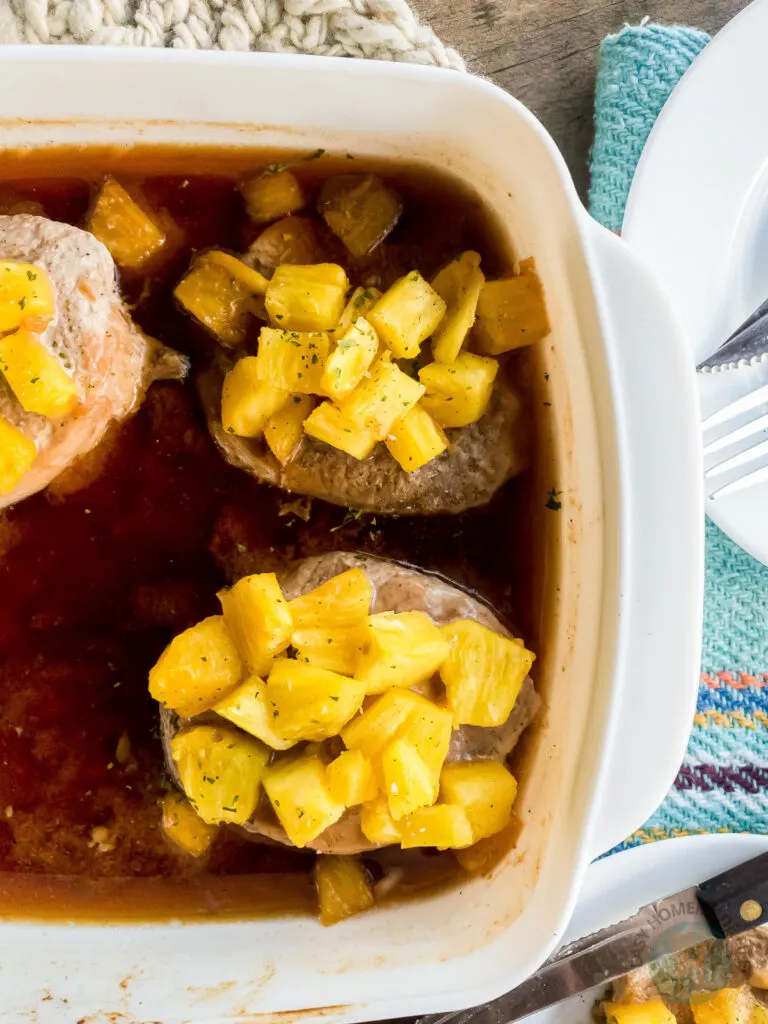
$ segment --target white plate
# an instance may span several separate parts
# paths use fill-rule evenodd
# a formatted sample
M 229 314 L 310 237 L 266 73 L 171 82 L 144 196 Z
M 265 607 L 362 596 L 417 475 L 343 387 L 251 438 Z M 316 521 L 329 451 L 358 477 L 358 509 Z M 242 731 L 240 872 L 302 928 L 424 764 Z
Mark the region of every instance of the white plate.
M 768 119 L 764 113 L 768 90 L 768 0 L 758 0 L 732 21 L 703 52 L 671 95 L 651 133 L 633 181 L 622 230 L 623 238 L 652 265 L 666 286 L 684 321 L 696 363 L 715 349 L 742 320 L 768 296 Z M 768 565 L 768 482 L 708 503 L 707 513 L 730 537 L 753 555 Z M 699 377 L 703 415 L 768 380 L 768 364 L 759 367 Z
M 703 881 L 768 850 L 768 836 L 737 834 L 715 834 L 667 840 L 637 847 L 594 863 L 588 870 L 581 896 L 565 937 L 566 942 L 612 924 L 633 914 L 639 907 Z M 606 993 L 606 985 L 599 985 L 587 992 L 534 1015 L 526 1020 L 526 1024 L 595 1024 L 591 1013 L 594 1002 Z

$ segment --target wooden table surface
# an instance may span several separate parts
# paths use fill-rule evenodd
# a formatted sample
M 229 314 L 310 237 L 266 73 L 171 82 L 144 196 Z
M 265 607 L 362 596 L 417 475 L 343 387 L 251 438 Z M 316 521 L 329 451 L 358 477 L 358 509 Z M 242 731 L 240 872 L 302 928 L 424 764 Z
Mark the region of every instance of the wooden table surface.
M 433 27 L 443 41 L 461 51 L 471 71 L 487 76 L 532 109 L 552 134 L 568 162 L 580 193 L 586 193 L 588 153 L 592 137 L 592 104 L 599 41 L 607 34 L 618 31 L 625 23 L 636 24 L 646 15 L 656 22 L 693 25 L 713 34 L 747 4 L 747 0 L 410 0 L 422 19 Z

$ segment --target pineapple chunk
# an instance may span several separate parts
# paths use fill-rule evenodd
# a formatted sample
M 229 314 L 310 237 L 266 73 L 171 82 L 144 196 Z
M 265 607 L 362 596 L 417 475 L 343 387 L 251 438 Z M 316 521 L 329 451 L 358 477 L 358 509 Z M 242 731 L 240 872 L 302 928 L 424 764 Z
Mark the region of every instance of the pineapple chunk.
M 306 199 L 299 181 L 291 171 L 283 170 L 276 173 L 266 172 L 241 184 L 240 190 L 245 202 L 248 215 L 256 223 L 266 223 L 295 212 L 305 205 Z
M 289 602 L 294 621 L 298 629 L 340 628 L 361 625 L 366 622 L 373 595 L 372 584 L 362 568 L 353 568 L 336 575 L 310 591 Z
M 350 807 L 373 800 L 378 794 L 378 787 L 371 762 L 358 750 L 345 750 L 326 767 L 326 782 L 334 800 L 343 803 L 345 807 Z
M 248 249 L 248 256 L 263 272 L 271 274 L 278 265 L 285 264 L 307 265 L 318 262 L 324 258 L 313 222 L 307 218 L 289 215 L 271 224 L 262 231 Z
M 426 388 L 426 394 L 422 400 L 422 407 L 443 427 L 461 427 L 475 422 L 483 416 L 490 401 L 499 365 L 497 360 L 464 352 L 452 364 L 432 363 L 419 370 L 419 379 Z
M 326 362 L 323 377 L 323 386 L 326 393 L 333 399 L 338 399 L 353 390 L 361 381 L 376 357 L 378 350 L 378 339 L 373 329 L 364 317 L 360 317 L 354 323 L 339 339 L 337 345 Z
M 342 451 L 358 460 L 368 458 L 378 441 L 372 430 L 357 426 L 347 417 L 344 411 L 329 401 L 321 403 L 304 422 L 304 431 L 310 436 Z
M 510 640 L 471 620 L 460 620 L 441 627 L 441 632 L 450 645 L 450 653 L 440 667 L 440 675 L 445 685 L 448 703 L 453 713 L 454 725 L 466 724 L 492 727 L 504 725 L 511 712 L 522 684 L 528 674 L 535 657 L 520 641 Z
M 287 658 L 276 659 L 267 681 L 267 700 L 273 711 L 273 728 L 286 739 L 320 741 L 338 734 L 342 728 L 359 710 L 365 696 L 365 689 L 360 683 L 336 673 Z
M 300 394 L 321 394 L 323 371 L 329 348 L 329 340 L 327 334 L 320 332 L 303 332 L 265 328 L 260 331 L 258 353 L 256 357 L 259 379 L 273 387 Z
M 474 322 L 479 295 L 485 279 L 480 267 L 480 255 L 474 251 L 465 251 L 438 273 L 431 284 L 447 304 L 446 315 L 434 333 L 432 344 L 433 359 L 440 363 L 451 363 L 456 359 Z
M 382 795 L 362 805 L 361 814 L 361 830 L 368 841 L 374 844 L 382 846 L 399 843 L 401 839 L 401 826 L 392 819 L 386 797 Z
M 370 374 L 344 401 L 341 406 L 344 416 L 358 428 L 371 431 L 376 440 L 383 440 L 398 420 L 402 419 L 423 395 L 426 388 L 406 374 L 393 362 L 381 360 L 374 367 Z
M 271 572 L 243 577 L 230 588 L 219 591 L 218 596 L 227 625 L 241 656 L 252 672 L 262 676 L 270 669 L 272 659 L 288 647 L 294 626 L 290 609 L 282 594 L 276 575 Z
M 380 339 L 391 351 L 396 358 L 412 359 L 418 355 L 422 342 L 436 330 L 446 313 L 446 303 L 440 296 L 417 271 L 412 271 L 394 283 L 369 312 L 367 318 L 375 329 Z
M 749 1024 L 768 1024 L 768 1008 L 760 1003 L 759 1002 L 755 1002 L 752 1008 Z
M 345 809 L 344 805 L 332 798 L 325 780 L 325 767 L 318 756 L 304 756 L 276 762 L 265 772 L 264 787 L 277 816 L 289 839 L 295 846 L 302 847 L 313 840 L 341 817 Z
M 693 994 L 690 998 L 690 1004 L 695 1024 L 742 1024 L 750 1018 L 754 1000 L 748 989 L 744 988 L 724 988 L 717 991 L 702 992 Z
M 440 850 L 449 849 L 461 849 L 473 843 L 471 826 L 463 807 L 440 804 L 417 810 L 405 818 L 401 824 L 402 831 L 401 844 L 403 849 L 422 847 L 435 847 Z
M 364 683 L 368 694 L 379 694 L 394 686 L 411 687 L 430 678 L 449 655 L 449 644 L 439 629 L 425 613 L 418 611 L 410 611 L 400 613 L 386 612 L 368 616 L 368 647 L 358 662 L 355 677 Z
M 283 264 L 277 267 L 266 291 L 265 304 L 272 323 L 288 331 L 323 332 L 336 327 L 344 308 L 348 282 L 346 273 L 340 265 L 323 263 L 310 265 Z
M 41 331 L 55 313 L 55 306 L 53 290 L 47 275 L 41 268 L 29 263 L 1 260 L 0 265 L 0 333 L 15 330 L 29 320 L 38 321 Z
M 23 328 L 0 339 L 0 367 L 10 387 L 24 410 L 53 418 L 59 418 L 67 414 L 77 402 L 77 390 L 71 378 L 65 371 L 59 361 L 43 344 L 36 335 Z
M 336 337 L 344 335 L 358 318 L 366 317 L 368 312 L 376 303 L 380 299 L 382 294 L 380 290 L 374 287 L 364 287 L 360 286 L 353 291 L 333 332 Z
M 257 675 L 252 675 L 239 685 L 226 697 L 215 705 L 212 710 L 236 726 L 260 740 L 273 750 L 280 751 L 288 749 L 294 745 L 294 741 L 285 739 L 277 734 L 273 727 L 273 709 L 268 704 L 266 694 L 266 685 Z
M 222 822 L 242 824 L 253 815 L 259 800 L 262 777 L 270 755 L 268 748 L 257 740 L 227 726 L 197 725 L 176 734 L 171 741 L 171 750 L 184 791 L 199 817 L 210 825 Z
M 541 283 L 536 271 L 533 258 L 521 262 L 519 275 L 510 279 L 487 282 L 482 287 L 477 305 L 477 318 L 475 333 L 482 349 L 492 355 L 498 355 L 513 349 L 531 344 L 544 338 L 551 331 Z
M 350 174 L 334 176 L 326 181 L 320 195 L 318 207 L 328 225 L 353 256 L 360 257 L 365 256 L 381 243 L 394 227 L 402 211 L 401 199 L 377 176 L 372 174 L 364 175 Z
M 293 459 L 302 441 L 304 420 L 308 417 L 314 407 L 315 399 L 308 395 L 292 394 L 282 407 L 268 419 L 264 426 L 264 435 L 268 446 L 279 463 L 284 466 Z
M 287 404 L 289 397 L 288 391 L 273 387 L 261 380 L 258 375 L 258 361 L 256 357 L 248 356 L 241 359 L 227 373 L 223 383 L 221 413 L 222 426 L 225 431 L 243 437 L 259 437 L 265 430 L 267 422 Z
M 185 717 L 190 717 L 211 708 L 237 685 L 243 673 L 243 667 L 236 645 L 222 616 L 211 616 L 177 635 L 165 649 L 149 674 L 149 691 L 153 698 Z
M 443 431 L 421 405 L 417 404 L 401 419 L 391 427 L 385 442 L 390 453 L 405 472 L 414 472 L 446 450 L 448 446 L 448 441 Z
M 226 347 L 233 348 L 243 343 L 247 334 L 250 316 L 261 312 L 256 298 L 265 295 L 267 280 L 260 274 L 229 254 L 218 251 L 209 251 L 198 256 L 185 276 L 174 289 L 174 296 L 183 308 L 215 335 L 219 342 Z
M 142 267 L 165 247 L 168 239 L 165 231 L 128 193 L 120 184 L 111 177 L 107 177 L 100 191 L 89 219 L 88 230 L 108 249 L 116 263 L 123 268 L 135 270 Z
M 0 494 L 10 493 L 19 483 L 36 458 L 37 453 L 35 443 L 4 418 L 0 415 Z
M 678 1024 L 675 1015 L 669 1010 L 661 999 L 657 999 L 634 1004 L 621 1004 L 609 1002 L 602 1003 L 601 1007 L 605 1014 L 607 1024 Z
M 358 626 L 332 629 L 297 629 L 292 636 L 292 644 L 297 651 L 295 660 L 344 675 L 353 676 L 360 657 L 367 643 L 367 634 L 363 627 Z
M 367 708 L 362 715 L 352 720 L 340 733 L 347 748 L 360 750 L 365 756 L 375 763 L 387 746 L 399 739 L 408 741 L 425 761 L 433 774 L 436 786 L 444 760 L 447 755 L 452 729 L 451 713 L 446 709 L 441 708 L 425 698 L 409 690 L 398 689 L 386 693 Z
M 321 924 L 325 926 L 333 925 L 344 919 L 369 909 L 374 903 L 373 889 L 362 861 L 358 856 L 323 855 L 318 857 L 315 866 L 315 880 L 318 892 Z
M 505 766 L 498 762 L 478 762 L 457 762 L 444 765 L 440 780 L 440 797 L 442 802 L 463 807 L 470 822 L 474 842 L 492 835 L 502 830 L 508 824 L 517 792 L 517 782 Z
M 420 808 L 433 805 L 438 793 L 438 784 L 433 772 L 411 743 L 401 738 L 385 748 L 382 754 L 382 767 L 384 779 L 384 791 L 387 797 L 390 814 L 394 820 L 398 821 Z
M 187 800 L 180 793 L 170 792 L 164 796 L 162 804 L 162 827 L 166 836 L 171 842 L 185 853 L 198 858 L 206 854 L 213 843 L 218 833 L 217 826 L 204 822 L 195 811 Z

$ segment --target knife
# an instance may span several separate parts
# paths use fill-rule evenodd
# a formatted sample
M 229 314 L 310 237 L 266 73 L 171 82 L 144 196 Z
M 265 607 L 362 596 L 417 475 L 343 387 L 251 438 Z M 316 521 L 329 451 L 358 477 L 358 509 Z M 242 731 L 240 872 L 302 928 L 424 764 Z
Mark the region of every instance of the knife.
M 768 856 L 767 852 L 707 881 L 642 907 L 631 917 L 563 946 L 533 975 L 519 986 L 492 1002 L 465 1011 L 423 1016 L 415 1024 L 508 1024 L 601 984 L 605 984 L 635 969 L 672 953 L 677 953 L 708 940 L 731 937 L 768 922 Z
M 714 353 L 697 366 L 698 371 L 704 373 L 715 373 L 739 368 L 741 366 L 758 364 L 768 360 L 768 299 L 760 305 Z

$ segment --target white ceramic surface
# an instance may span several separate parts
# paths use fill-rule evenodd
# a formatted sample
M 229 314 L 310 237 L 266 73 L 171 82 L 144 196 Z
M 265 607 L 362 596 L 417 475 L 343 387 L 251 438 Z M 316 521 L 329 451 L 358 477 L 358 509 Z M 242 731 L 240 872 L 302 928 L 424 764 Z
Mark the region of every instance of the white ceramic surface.
M 768 836 L 733 834 L 714 834 L 663 841 L 634 848 L 592 864 L 587 871 L 579 900 L 564 941 L 570 941 L 630 916 L 641 906 L 699 883 L 768 850 Z M 594 1024 L 592 1010 L 595 1000 L 603 997 L 607 987 L 602 985 L 525 1019 L 527 1024 Z
M 444 168 L 473 186 L 489 203 L 520 252 L 534 255 L 546 289 L 554 335 L 541 349 L 552 405 L 552 484 L 562 491 L 563 509 L 549 520 L 557 540 L 541 673 L 551 700 L 517 808 L 525 824 L 517 847 L 491 876 L 418 903 L 382 908 L 325 931 L 313 920 L 105 927 L 5 922 L 0 925 L 0 1020 L 58 1024 L 85 1018 L 89 1024 L 253 1021 L 253 1015 L 292 1011 L 333 1021 L 352 1021 L 455 1008 L 487 1000 L 525 978 L 557 944 L 570 917 L 589 860 L 636 828 L 663 798 L 682 757 L 696 697 L 702 588 L 702 515 L 696 397 L 685 343 L 670 305 L 652 276 L 622 243 L 586 216 L 555 145 L 528 111 L 500 90 L 469 76 L 406 65 L 267 55 L 59 48 L 7 47 L 0 54 L 4 87 L 0 92 L 0 128 L 4 147 L 108 141 L 117 146 L 151 141 L 279 146 L 416 159 Z M 664 357 L 669 371 L 657 381 L 656 364 Z
M 694 364 L 712 352 L 768 295 L 768 125 L 764 113 L 764 100 L 768 92 L 768 0 L 757 0 L 724 28 L 699 56 L 670 97 L 650 135 L 633 181 L 622 230 L 624 239 L 658 273 L 680 314 L 690 341 Z M 768 481 L 753 488 L 707 502 L 707 513 L 724 531 L 751 554 L 768 564 Z M 768 363 L 758 367 L 699 377 L 702 415 L 708 414 L 768 380 Z M 767 431 L 710 458 L 706 466 L 768 437 Z M 732 425 L 768 411 L 768 404 Z M 768 463 L 765 457 L 755 462 L 755 467 Z M 725 484 L 733 474 L 717 478 Z M 659 363 L 659 374 L 665 373 L 665 363 Z

